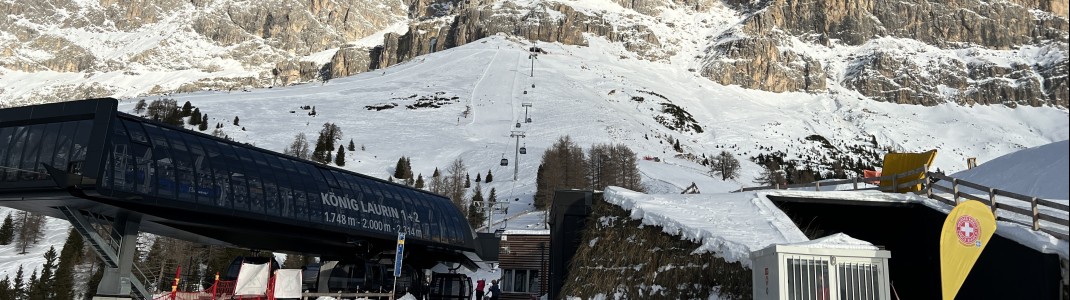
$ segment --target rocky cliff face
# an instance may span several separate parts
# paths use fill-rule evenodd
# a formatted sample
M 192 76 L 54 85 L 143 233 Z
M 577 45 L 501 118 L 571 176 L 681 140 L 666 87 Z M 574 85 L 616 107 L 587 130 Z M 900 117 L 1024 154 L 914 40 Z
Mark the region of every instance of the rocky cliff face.
M 190 90 L 248 88 L 315 80 L 321 78 L 321 69 L 331 55 L 316 55 L 324 51 L 334 51 L 349 42 L 358 40 L 406 19 L 405 12 L 408 8 L 403 2 L 367 0 L 270 0 L 248 1 L 192 0 L 136 0 L 132 1 L 100 0 L 95 2 L 60 0 L 56 1 L 7 1 L 0 4 L 0 11 L 8 17 L 0 20 L 0 74 L 49 71 L 85 75 L 65 77 L 71 82 L 23 95 L 6 95 L 0 90 L 0 102 L 44 102 L 66 99 L 68 94 L 83 95 L 75 98 L 154 93 Z M 137 77 L 149 73 L 171 73 L 176 80 L 135 86 L 112 86 L 96 82 L 94 75 Z
M 722 37 L 709 53 L 702 74 L 720 83 L 774 91 L 820 91 L 825 86 L 805 84 L 811 82 L 825 82 L 811 76 L 826 77 L 875 100 L 906 104 L 933 105 L 948 102 L 967 104 L 1042 105 L 1067 106 L 1066 75 L 1055 70 L 1067 70 L 1067 35 L 1066 0 L 1000 2 L 972 0 L 943 2 L 922 0 L 892 1 L 851 0 L 847 1 L 809 1 L 777 0 L 760 3 L 743 1 L 732 4 L 740 9 L 751 12 L 738 30 Z M 849 57 L 816 57 L 796 50 L 800 41 L 817 49 L 844 48 L 853 52 Z M 1008 62 L 991 56 L 995 52 L 1024 58 Z M 814 67 L 827 69 L 829 74 L 842 74 L 842 77 L 817 73 L 806 73 Z M 770 76 L 747 76 L 764 70 Z
M 726 85 L 777 92 L 838 93 L 842 88 L 875 100 L 905 104 L 935 105 L 940 103 L 1067 106 L 1068 35 L 1067 0 L 956 1 L 792 0 L 612 0 L 612 7 L 593 7 L 586 3 L 537 2 L 502 0 L 417 0 L 395 1 L 355 0 L 189 0 L 82 1 L 62 0 L 45 4 L 34 1 L 0 2 L 0 10 L 10 17 L 0 21 L 0 71 L 82 73 L 84 78 L 49 89 L 82 90 L 89 96 L 283 85 L 348 76 L 393 65 L 432 52 L 462 45 L 498 33 L 526 40 L 587 46 L 591 37 L 615 43 L 638 59 L 688 64 L 695 74 Z M 183 82 L 148 85 L 134 89 L 97 83 L 92 75 L 120 73 L 129 76 L 168 71 L 192 78 Z M 56 99 L 61 92 L 38 91 L 29 95 L 6 95 L 0 90 L 0 97 L 25 100 L 29 97 Z

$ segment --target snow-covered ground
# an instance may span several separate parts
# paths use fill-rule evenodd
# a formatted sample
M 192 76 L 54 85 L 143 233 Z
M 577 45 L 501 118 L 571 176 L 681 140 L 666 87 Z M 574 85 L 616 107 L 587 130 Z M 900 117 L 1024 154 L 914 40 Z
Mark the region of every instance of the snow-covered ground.
M 641 157 L 656 157 L 660 160 L 641 161 L 639 165 L 645 187 L 653 194 L 674 194 L 694 182 L 705 195 L 686 200 L 700 208 L 704 198 L 751 185 L 760 168 L 746 158 L 772 150 L 797 149 L 793 156 L 819 155 L 820 146 L 805 149 L 804 138 L 818 133 L 837 147 L 869 143 L 873 136 L 881 144 L 903 151 L 940 150 L 933 167 L 950 172 L 965 170 L 965 157 L 977 157 L 982 163 L 1011 152 L 1070 138 L 1070 119 L 1065 108 L 939 105 L 935 107 L 906 106 L 860 99 L 850 94 L 773 93 L 719 85 L 686 70 L 686 65 L 630 59 L 616 54 L 627 52 L 620 46 L 592 36 L 588 47 L 539 43 L 549 53 L 538 56 L 532 78 L 526 43 L 503 36 L 496 36 L 428 55 L 385 69 L 322 83 L 241 92 L 205 92 L 171 95 L 181 104 L 188 100 L 208 116 L 211 124 L 220 123 L 230 139 L 281 152 L 299 132 L 314 138 L 324 122 L 333 122 L 343 130 L 343 145 L 352 139 L 359 150 L 347 153 L 345 169 L 387 179 L 400 156 L 410 157 L 414 172 L 428 178 L 436 167 L 443 171 L 455 158 L 463 159 L 471 175 L 493 171 L 495 181 L 483 184 L 484 194 L 495 187 L 499 200 L 509 200 L 508 213 L 495 214 L 496 228 L 534 229 L 541 226 L 541 213 L 532 212 L 536 173 L 542 153 L 561 136 L 568 135 L 585 148 L 598 143 L 624 143 Z M 713 219 L 726 212 L 707 207 L 699 210 L 660 211 L 635 203 L 655 221 L 673 227 L 679 232 L 711 241 L 708 249 L 736 249 L 740 252 L 762 245 L 743 237 L 733 241 L 727 234 L 684 226 L 704 216 L 681 215 L 677 212 L 705 211 Z M 725 150 L 737 155 L 743 166 L 740 178 L 724 182 L 693 161 L 676 156 L 668 140 L 678 140 L 687 153 L 709 156 Z M 739 209 L 751 210 L 757 221 L 744 214 L 721 219 L 725 224 L 763 222 L 787 242 L 798 240 L 791 230 L 771 224 L 782 222 L 771 207 L 757 204 L 755 193 L 729 196 Z M 704 132 L 672 130 L 656 122 L 662 103 L 676 104 L 690 113 Z M 8 250 L 0 247 L 0 274 L 13 274 L 16 260 L 29 266 L 48 246 L 41 243 L 42 251 L 17 257 Z M 422 96 L 453 98 L 437 108 L 405 109 Z M 48 242 L 60 246 L 67 229 L 49 231 Z M 137 98 L 127 98 L 119 105 L 122 111 L 131 112 Z M 397 103 L 397 108 L 369 111 L 365 106 Z M 480 270 L 477 277 L 497 277 L 495 270 Z M 303 105 L 316 106 L 317 115 L 309 116 Z M 514 156 L 517 146 L 525 146 L 529 154 Z M 509 134 L 522 130 L 526 137 L 518 141 Z M 660 195 L 634 197 L 660 202 Z M 515 125 L 527 115 L 534 122 Z M 509 166 L 498 165 L 503 156 L 509 160 Z M 240 117 L 240 126 L 231 125 L 235 116 Z M 533 104 L 526 111 L 522 103 Z

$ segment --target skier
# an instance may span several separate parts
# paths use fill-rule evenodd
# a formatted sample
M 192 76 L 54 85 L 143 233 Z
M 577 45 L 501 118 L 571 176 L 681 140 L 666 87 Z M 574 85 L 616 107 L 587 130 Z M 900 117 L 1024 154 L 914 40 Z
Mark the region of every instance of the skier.
M 498 280 L 492 280 L 492 284 L 491 285 L 488 289 L 489 299 L 492 300 L 498 300 L 500 296 L 501 292 L 501 291 L 498 287 Z
M 482 300 L 484 295 L 485 289 L 485 280 L 483 279 L 479 279 L 476 284 L 475 290 L 476 300 Z

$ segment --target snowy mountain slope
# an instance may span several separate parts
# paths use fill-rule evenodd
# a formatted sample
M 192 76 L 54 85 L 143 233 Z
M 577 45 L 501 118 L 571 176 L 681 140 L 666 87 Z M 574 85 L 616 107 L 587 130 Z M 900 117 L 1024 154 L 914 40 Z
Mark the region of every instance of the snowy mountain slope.
M 941 150 L 933 167 L 949 171 L 963 170 L 966 157 L 977 157 L 983 161 L 1016 150 L 1070 137 L 1066 110 L 1046 108 L 940 105 L 936 107 L 905 106 L 868 101 L 847 95 L 764 92 L 714 84 L 678 66 L 608 55 L 622 52 L 620 46 L 592 37 L 590 47 L 539 43 L 547 53 L 537 58 L 533 77 L 526 51 L 528 45 L 500 35 L 415 59 L 387 69 L 317 84 L 229 93 L 211 92 L 172 95 L 181 103 L 189 101 L 213 119 L 210 123 L 224 123 L 224 132 L 236 140 L 279 151 L 298 133 L 315 134 L 324 122 L 334 122 L 342 128 L 346 137 L 367 150 L 349 154 L 345 168 L 385 179 L 400 156 L 411 157 L 416 172 L 428 177 L 435 167 L 444 168 L 454 158 L 463 158 L 472 174 L 492 170 L 498 180 L 485 187 L 496 187 L 501 198 L 531 199 L 539 155 L 560 136 L 568 134 L 585 147 L 595 143 L 625 143 L 641 156 L 659 157 L 662 163 L 646 162 L 640 165 L 642 171 L 672 166 L 682 175 L 671 178 L 650 178 L 650 183 L 683 188 L 695 181 L 703 192 L 727 191 L 748 185 L 759 169 L 745 158 L 767 152 L 758 147 L 787 151 L 789 157 L 801 157 L 821 148 L 800 141 L 813 133 L 827 138 L 834 147 L 869 143 L 872 135 L 881 144 L 903 151 Z M 737 182 L 723 182 L 705 175 L 706 170 L 692 161 L 676 157 L 668 141 L 679 139 L 686 153 L 711 155 L 725 149 L 744 160 L 744 174 Z M 703 132 L 670 129 L 656 120 L 664 103 L 671 103 L 690 113 Z M 512 167 L 498 166 L 501 157 L 514 161 L 515 139 L 508 136 L 513 129 L 526 132 L 521 144 L 530 154 L 520 156 L 519 181 L 511 182 Z M 436 95 L 457 100 L 440 108 L 404 109 L 420 97 Z M 534 122 L 515 127 L 516 121 L 524 119 L 523 102 L 533 103 L 528 112 Z M 398 107 L 375 111 L 364 107 L 393 103 Z M 315 105 L 318 115 L 313 117 L 297 107 Z M 246 131 L 229 123 L 237 115 Z M 120 108 L 130 112 L 134 101 L 126 101 Z
M 1068 139 L 1070 132 L 1066 109 L 1046 108 L 942 105 L 936 107 L 904 106 L 870 101 L 846 94 L 771 93 L 715 84 L 686 70 L 684 66 L 611 56 L 624 49 L 593 36 L 589 47 L 538 43 L 548 53 L 538 56 L 533 74 L 526 52 L 530 45 L 504 36 L 494 36 L 460 47 L 427 55 L 386 69 L 322 83 L 240 92 L 205 92 L 172 94 L 179 103 L 189 101 L 210 117 L 210 124 L 223 123 L 222 131 L 235 140 L 280 152 L 298 132 L 314 137 L 324 122 L 332 122 L 343 128 L 343 145 L 353 139 L 359 150 L 347 153 L 347 169 L 382 178 L 389 177 L 399 156 L 410 157 L 415 173 L 428 177 L 436 167 L 444 170 L 454 158 L 463 158 L 471 174 L 493 171 L 496 180 L 482 186 L 485 192 L 495 187 L 500 200 L 515 199 L 506 213 L 495 216 L 496 221 L 530 212 L 539 157 L 559 136 L 568 135 L 585 148 L 596 143 L 624 143 L 641 156 L 659 157 L 660 162 L 643 160 L 638 164 L 646 186 L 656 193 L 677 193 L 694 181 L 703 193 L 726 192 L 751 183 L 759 168 L 744 158 L 769 151 L 758 147 L 789 151 L 789 158 L 820 148 L 801 141 L 809 135 L 820 134 L 836 147 L 868 143 L 872 135 L 883 145 L 906 151 L 940 150 L 934 167 L 953 172 L 964 169 L 966 156 L 985 161 L 1016 150 Z M 723 150 L 736 154 L 744 163 L 741 178 L 726 182 L 708 175 L 705 168 L 692 161 L 678 157 L 667 140 L 678 139 L 687 153 L 711 155 Z M 671 103 L 689 112 L 702 131 L 670 129 L 656 120 L 661 114 L 662 103 Z M 520 142 L 529 152 L 514 160 L 515 140 L 508 135 L 518 129 L 527 135 Z M 420 98 L 442 98 L 439 108 L 406 109 Z M 533 122 L 514 126 L 524 115 L 524 102 L 533 103 L 528 112 Z M 28 265 L 41 255 L 10 256 Z M 67 227 L 49 231 L 49 242 L 62 246 L 62 238 L 50 238 Z M 132 112 L 135 101 L 128 99 L 119 104 L 122 111 Z M 398 107 L 376 111 L 365 107 L 396 103 Z M 316 106 L 317 115 L 309 116 L 303 105 Z M 519 166 L 518 180 L 512 180 L 513 166 Z M 503 156 L 511 161 L 508 167 L 498 165 Z M 240 117 L 240 127 L 231 124 L 235 116 Z M 13 271 L 14 262 L 1 269 Z M 525 227 L 514 219 L 510 226 Z

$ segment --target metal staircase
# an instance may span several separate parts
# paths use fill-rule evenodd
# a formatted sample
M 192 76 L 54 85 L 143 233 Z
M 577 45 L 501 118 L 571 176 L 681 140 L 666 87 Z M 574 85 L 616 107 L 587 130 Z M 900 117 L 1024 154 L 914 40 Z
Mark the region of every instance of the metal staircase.
M 121 235 L 115 230 L 113 225 L 107 217 L 97 214 L 67 207 L 62 205 L 59 209 L 71 223 L 76 231 L 83 236 L 107 267 L 118 268 L 119 256 L 118 252 Z M 152 299 L 151 291 L 141 282 L 148 278 L 137 265 L 133 264 L 131 270 L 131 277 L 123 278 L 129 281 L 131 288 L 131 296 L 135 299 Z

